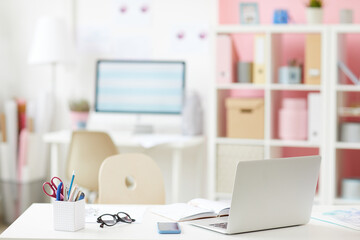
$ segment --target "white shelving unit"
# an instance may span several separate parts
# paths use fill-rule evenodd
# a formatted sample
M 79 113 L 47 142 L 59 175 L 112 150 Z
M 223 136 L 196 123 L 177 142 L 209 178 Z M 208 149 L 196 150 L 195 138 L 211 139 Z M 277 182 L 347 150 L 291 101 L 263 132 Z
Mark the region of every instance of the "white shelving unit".
M 360 201 L 350 201 L 339 198 L 337 160 L 337 151 L 349 149 L 360 151 L 360 143 L 346 143 L 338 141 L 338 121 L 337 110 L 339 92 L 358 92 L 360 97 L 360 86 L 338 84 L 338 68 L 337 66 L 338 52 L 338 34 L 360 34 L 360 25 L 351 26 L 335 25 L 319 25 L 315 26 L 305 25 L 259 25 L 255 26 L 231 25 L 214 27 L 214 69 L 216 69 L 216 37 L 220 35 L 264 34 L 266 43 L 266 79 L 265 84 L 235 83 L 220 84 L 216 82 L 216 73 L 214 73 L 212 99 L 213 106 L 218 106 L 210 111 L 213 118 L 210 123 L 209 140 L 209 183 L 210 197 L 215 198 L 229 197 L 231 194 L 217 191 L 217 174 L 219 145 L 263 147 L 263 158 L 277 157 L 282 148 L 297 148 L 318 150 L 318 154 L 322 156 L 322 160 L 319 183 L 316 201 L 322 204 L 337 204 L 360 203 Z M 290 141 L 274 138 L 274 115 L 278 114 L 274 103 L 275 95 L 282 91 L 294 91 L 307 93 L 312 92 L 321 92 L 322 118 L 322 142 L 298 141 Z M 277 53 L 280 36 L 287 34 L 321 34 L 321 85 L 296 84 L 292 85 L 279 84 L 275 78 L 277 70 L 279 66 Z M 218 134 L 218 125 L 220 120 L 219 113 L 225 113 L 224 109 L 219 112 L 219 107 L 225 108 L 220 96 L 222 92 L 232 90 L 260 90 L 264 92 L 265 111 L 264 134 L 264 139 L 247 139 L 229 138 Z
M 266 79 L 265 84 L 255 84 L 233 83 L 221 84 L 215 82 L 214 89 L 215 89 L 214 100 L 215 106 L 221 105 L 219 95 L 221 91 L 234 90 L 261 90 L 264 92 L 265 112 L 265 122 L 264 139 L 249 139 L 227 138 L 224 136 L 219 136 L 217 128 L 218 124 L 218 109 L 214 110 L 214 120 L 211 126 L 211 135 L 209 140 L 211 152 L 209 169 L 210 173 L 208 181 L 212 181 L 212 198 L 222 198 L 229 195 L 229 193 L 217 192 L 216 189 L 217 164 L 218 146 L 223 145 L 254 146 L 263 147 L 263 158 L 278 157 L 278 153 L 282 147 L 299 148 L 311 148 L 318 149 L 320 155 L 326 156 L 325 147 L 325 142 L 320 142 L 316 143 L 305 141 L 292 141 L 282 140 L 275 138 L 272 129 L 274 125 L 273 121 L 275 110 L 273 105 L 274 97 L 278 92 L 287 91 L 321 92 L 323 99 L 327 97 L 327 87 L 325 84 L 328 77 L 326 67 L 327 60 L 324 54 L 322 54 L 322 85 L 308 85 L 302 84 L 290 85 L 278 84 L 275 78 L 277 69 L 280 65 L 277 65 L 276 53 L 279 42 L 279 37 L 283 34 L 304 34 L 313 33 L 322 35 L 322 53 L 327 52 L 327 28 L 322 26 L 307 26 L 303 25 L 295 26 L 286 25 L 280 26 L 269 25 L 249 26 L 230 25 L 228 26 L 217 26 L 214 37 L 224 34 L 264 34 L 266 43 Z M 320 183 L 318 200 L 323 202 L 324 191 Z M 325 174 L 321 174 L 321 178 L 320 182 L 325 182 Z M 327 171 L 323 164 L 321 172 Z M 326 133 L 325 126 L 322 132 Z M 216 56 L 214 65 L 216 66 Z M 324 115 L 322 119 L 326 119 Z
M 351 94 L 356 95 L 360 102 L 360 85 L 354 85 L 346 81 L 337 66 L 339 60 L 347 64 L 346 38 L 350 35 L 356 35 L 360 39 L 360 25 L 340 25 L 338 26 L 332 26 L 331 31 L 331 45 L 332 43 L 330 68 L 331 72 L 331 79 L 329 105 L 330 133 L 329 144 L 328 148 L 329 153 L 329 184 L 330 188 L 328 197 L 331 204 L 360 204 L 360 199 L 356 200 L 343 199 L 341 196 L 341 181 L 343 176 L 341 176 L 341 166 L 346 157 L 343 154 L 350 151 L 360 155 L 360 143 L 346 142 L 342 142 L 339 135 L 340 131 L 340 126 L 342 121 L 338 109 L 347 105 L 347 96 Z M 360 178 L 360 168 L 357 171 L 357 177 Z M 360 122 L 360 117 L 357 118 Z M 355 159 L 357 162 L 359 159 Z
M 339 129 L 338 106 L 342 101 L 340 97 L 348 93 L 360 95 L 360 86 L 339 83 L 337 60 L 344 58 L 343 44 L 341 35 L 354 34 L 360 34 L 360 25 L 237 25 L 217 25 L 219 21 L 215 16 L 213 32 L 213 45 L 212 56 L 214 56 L 213 69 L 216 69 L 216 39 L 217 35 L 254 34 L 260 33 L 266 36 L 266 66 L 266 84 L 254 84 L 232 83 L 222 84 L 216 83 L 216 70 L 214 72 L 210 96 L 210 106 L 216 106 L 209 109 L 209 148 L 208 182 L 210 197 L 215 198 L 230 198 L 230 193 L 217 192 L 217 175 L 219 146 L 230 146 L 234 147 L 249 146 L 256 148 L 263 148 L 263 158 L 277 157 L 280 148 L 318 149 L 318 153 L 322 156 L 318 193 L 315 199 L 320 204 L 360 204 L 360 201 L 342 199 L 339 195 L 339 169 L 338 164 L 341 159 L 337 153 L 343 151 L 360 151 L 360 143 L 339 142 Z M 283 91 L 306 92 L 320 92 L 322 96 L 322 142 L 296 141 L 286 141 L 278 139 L 274 139 L 272 130 L 274 118 L 274 99 L 277 93 Z M 302 84 L 290 85 L 278 84 L 275 78 L 278 65 L 277 53 L 279 36 L 286 34 L 312 34 L 310 33 L 320 34 L 322 38 L 321 59 L 321 85 L 306 85 Z M 218 114 L 219 94 L 223 91 L 235 91 L 244 89 L 249 90 L 259 90 L 264 92 L 265 112 L 265 122 L 264 139 L 247 139 L 229 138 L 218 135 Z M 218 15 L 220 1 L 214 0 L 214 16 Z M 360 177 L 360 168 L 357 172 L 357 176 Z

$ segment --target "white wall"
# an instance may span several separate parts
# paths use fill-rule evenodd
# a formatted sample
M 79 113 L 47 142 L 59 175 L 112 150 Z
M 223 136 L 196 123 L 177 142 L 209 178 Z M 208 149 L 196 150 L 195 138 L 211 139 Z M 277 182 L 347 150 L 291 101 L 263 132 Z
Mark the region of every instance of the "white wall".
M 143 57 L 154 59 L 170 59 L 185 60 L 187 64 L 186 90 L 196 90 L 200 94 L 205 112 L 204 118 L 206 123 L 208 90 L 207 86 L 213 72 L 210 68 L 211 64 L 210 49 L 206 52 L 189 52 L 179 53 L 169 52 L 171 45 L 169 34 L 176 25 L 197 25 L 206 24 L 210 27 L 212 12 L 212 1 L 204 0 L 151 0 L 152 23 L 146 27 L 138 28 L 119 27 L 113 17 L 113 6 L 118 1 L 112 0 L 2 0 L 0 4 L 0 64 L 1 68 L 0 75 L 0 101 L 12 96 L 18 96 L 28 99 L 34 98 L 51 86 L 51 67 L 46 65 L 33 66 L 27 65 L 27 58 L 37 18 L 43 15 L 52 15 L 64 17 L 69 24 L 74 42 L 79 37 L 78 30 L 83 26 L 96 26 L 107 25 L 113 36 L 121 38 L 131 35 L 139 35 L 146 36 L 151 41 L 143 43 L 151 50 Z M 56 91 L 57 107 L 55 128 L 61 129 L 70 127 L 67 105 L 68 100 L 72 97 L 84 97 L 93 102 L 94 98 L 95 70 L 95 63 L 97 58 L 120 58 L 126 56 L 111 49 L 108 51 L 79 51 L 76 56 L 70 64 L 58 66 L 56 70 Z M 199 191 L 184 190 L 184 199 L 188 199 L 199 193 Z M 168 159 L 169 155 L 157 151 L 153 151 L 154 158 Z M 162 169 L 170 171 L 170 167 L 163 163 Z M 138 51 L 133 58 L 143 58 Z M 193 163 L 189 162 L 185 167 L 191 168 Z M 206 160 L 202 159 L 203 171 Z M 193 178 L 202 183 L 203 179 Z M 205 194 L 202 190 L 200 195 Z

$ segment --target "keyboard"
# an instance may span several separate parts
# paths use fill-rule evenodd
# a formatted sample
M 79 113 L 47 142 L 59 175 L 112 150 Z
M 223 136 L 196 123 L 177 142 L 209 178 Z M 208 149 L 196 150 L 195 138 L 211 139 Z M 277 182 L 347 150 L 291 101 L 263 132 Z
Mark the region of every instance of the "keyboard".
M 221 223 L 209 224 L 209 226 L 220 228 L 227 229 L 227 222 L 223 222 Z

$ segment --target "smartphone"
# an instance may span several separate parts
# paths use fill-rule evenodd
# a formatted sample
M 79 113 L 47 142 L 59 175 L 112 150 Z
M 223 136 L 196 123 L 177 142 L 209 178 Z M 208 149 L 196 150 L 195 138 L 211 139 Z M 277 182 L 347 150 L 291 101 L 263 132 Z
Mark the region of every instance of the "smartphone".
M 158 231 L 161 234 L 177 234 L 181 233 L 180 227 L 178 223 L 176 222 L 159 222 L 157 223 Z

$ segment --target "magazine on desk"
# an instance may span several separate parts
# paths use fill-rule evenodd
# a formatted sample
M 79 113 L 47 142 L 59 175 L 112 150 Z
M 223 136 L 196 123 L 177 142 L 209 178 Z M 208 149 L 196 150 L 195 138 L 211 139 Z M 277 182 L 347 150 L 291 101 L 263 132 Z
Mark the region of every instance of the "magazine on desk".
M 192 200 L 187 203 L 178 203 L 161 206 L 158 206 L 151 208 L 152 212 L 159 215 L 175 221 L 187 221 L 204 218 L 208 218 L 220 216 L 224 216 L 229 215 L 230 205 L 230 201 L 215 201 L 197 198 Z
M 355 208 L 351 208 L 349 209 L 338 209 L 330 211 L 320 212 L 322 211 L 313 211 L 311 218 L 314 219 L 332 224 L 360 231 L 360 209 Z

